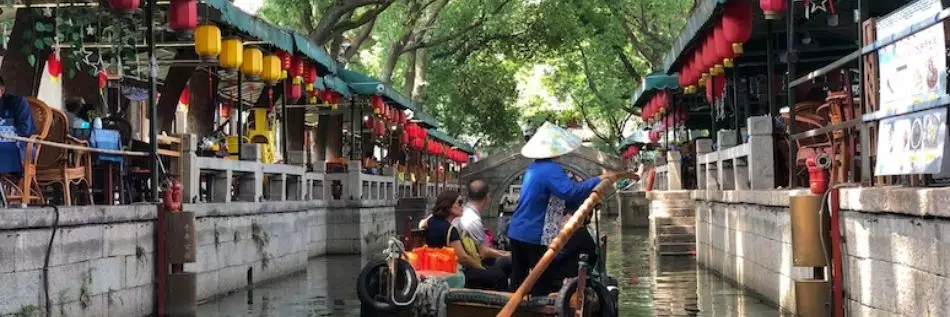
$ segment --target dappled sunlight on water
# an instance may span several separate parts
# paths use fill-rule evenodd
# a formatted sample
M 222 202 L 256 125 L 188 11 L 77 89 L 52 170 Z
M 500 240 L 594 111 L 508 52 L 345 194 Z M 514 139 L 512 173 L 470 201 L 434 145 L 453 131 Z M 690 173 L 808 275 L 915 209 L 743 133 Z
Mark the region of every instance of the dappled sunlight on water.
M 643 229 L 631 230 L 622 230 L 614 222 L 604 223 L 602 235 L 607 234 L 609 241 L 607 264 L 608 271 L 619 280 L 622 291 L 620 299 L 620 316 L 701 316 L 730 317 L 751 316 L 758 317 L 779 316 L 778 309 L 746 293 L 727 281 L 697 266 L 694 257 L 681 256 L 673 257 L 658 257 L 649 252 L 647 231 Z M 355 284 L 360 267 L 365 260 L 359 256 L 331 256 L 311 259 L 307 270 L 257 286 L 251 290 L 238 292 L 220 298 L 200 306 L 197 315 L 202 317 L 229 316 L 294 316 L 326 316 L 355 317 L 360 316 Z

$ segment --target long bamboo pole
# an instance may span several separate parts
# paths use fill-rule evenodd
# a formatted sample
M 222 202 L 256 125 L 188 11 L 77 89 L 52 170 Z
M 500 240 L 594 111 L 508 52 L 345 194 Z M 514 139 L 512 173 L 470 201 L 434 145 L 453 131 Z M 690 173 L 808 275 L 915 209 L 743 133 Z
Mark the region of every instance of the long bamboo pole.
M 514 294 L 509 299 L 505 306 L 495 317 L 510 317 L 515 311 L 522 300 L 533 287 L 540 277 L 573 234 L 582 227 L 585 221 L 596 205 L 600 203 L 602 199 L 616 180 L 616 178 L 607 178 L 602 180 L 594 189 L 590 196 L 586 199 L 577 212 L 575 212 L 554 239 L 546 252 Z M 635 176 L 630 173 L 617 175 L 619 177 Z

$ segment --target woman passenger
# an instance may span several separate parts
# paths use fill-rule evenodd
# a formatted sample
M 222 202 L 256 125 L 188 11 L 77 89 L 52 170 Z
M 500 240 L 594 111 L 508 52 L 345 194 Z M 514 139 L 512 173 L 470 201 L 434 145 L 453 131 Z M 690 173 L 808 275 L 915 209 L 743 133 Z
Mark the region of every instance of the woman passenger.
M 463 201 L 459 193 L 454 191 L 445 191 L 439 195 L 436 202 L 431 215 L 422 225 L 426 231 L 426 243 L 428 247 L 439 248 L 447 246 L 453 248 L 463 269 L 466 288 L 503 290 L 507 288 L 507 276 L 500 268 L 483 266 L 475 242 L 462 231 L 451 225 L 452 220 L 463 215 Z

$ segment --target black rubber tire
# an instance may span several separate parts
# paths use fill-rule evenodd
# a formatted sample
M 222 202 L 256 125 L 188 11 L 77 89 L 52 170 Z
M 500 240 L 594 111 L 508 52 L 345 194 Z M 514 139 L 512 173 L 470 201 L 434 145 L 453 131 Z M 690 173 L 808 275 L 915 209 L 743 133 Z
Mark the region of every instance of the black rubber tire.
M 388 262 L 384 259 L 380 259 L 368 263 L 361 271 L 358 277 L 357 286 L 358 298 L 363 305 L 372 309 L 376 312 L 383 313 L 390 313 L 395 311 L 399 307 L 393 302 L 391 298 L 381 301 L 378 297 L 376 291 L 379 287 L 379 269 L 388 269 Z M 412 298 L 416 291 L 419 285 L 418 277 L 410 264 L 406 261 L 398 258 L 396 262 L 397 281 L 408 281 L 408 285 L 397 285 L 397 292 L 395 295 L 397 301 L 405 302 Z
M 555 308 L 556 316 L 561 317 L 575 317 L 570 305 L 570 299 L 575 293 L 577 285 L 577 278 L 572 278 L 564 283 L 555 300 Z M 599 315 L 592 315 L 590 316 L 612 317 L 616 317 L 618 312 L 616 308 L 616 303 L 612 302 L 610 294 L 605 286 L 593 279 L 588 279 L 587 283 L 587 287 L 595 292 L 600 301 L 601 310 Z

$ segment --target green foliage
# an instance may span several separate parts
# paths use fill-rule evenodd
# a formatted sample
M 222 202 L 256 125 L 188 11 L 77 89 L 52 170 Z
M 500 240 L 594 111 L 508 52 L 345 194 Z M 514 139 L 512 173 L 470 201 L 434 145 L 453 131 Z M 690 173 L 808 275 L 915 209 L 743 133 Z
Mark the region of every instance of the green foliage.
M 381 0 L 341 17 L 342 21 L 360 16 L 382 3 L 393 3 L 375 17 L 371 38 L 362 44 L 348 68 L 378 76 L 385 73 L 393 86 L 408 96 L 414 91 L 420 93 L 413 97 L 442 122 L 445 131 L 469 141 L 481 140 L 481 147 L 501 147 L 520 141 L 522 125 L 530 129 L 544 121 L 585 121 L 597 136 L 594 145 L 606 151 L 615 150 L 625 135 L 642 123 L 628 108 L 629 98 L 643 77 L 656 68 L 686 20 L 694 1 L 686 0 L 490 0 L 471 1 L 449 0 L 438 10 L 438 0 Z M 319 28 L 343 1 L 319 0 L 266 0 L 259 14 L 267 20 L 306 34 L 319 33 Z M 539 64 L 547 67 L 541 84 L 529 88 L 545 90 L 548 98 L 524 97 L 532 92 L 519 90 L 526 79 L 519 75 L 536 68 Z M 413 44 L 425 43 L 414 64 L 408 61 L 411 51 L 390 49 L 400 43 L 413 49 Z M 337 31 L 348 39 L 355 39 L 357 28 Z M 436 12 L 432 26 L 423 23 Z M 418 16 L 418 22 L 407 17 Z M 421 33 L 422 39 L 411 38 Z
M 41 315 L 39 308 L 35 305 L 24 305 L 13 316 L 18 317 L 36 317 Z
M 470 58 L 470 62 L 457 65 L 449 61 L 436 61 L 430 66 L 429 85 L 425 102 L 429 112 L 436 114 L 446 132 L 453 135 L 467 135 L 477 139 L 482 139 L 482 145 L 504 145 L 520 137 L 521 133 L 517 123 L 520 112 L 515 106 L 518 93 L 514 73 L 518 66 L 488 52 L 482 52 Z

